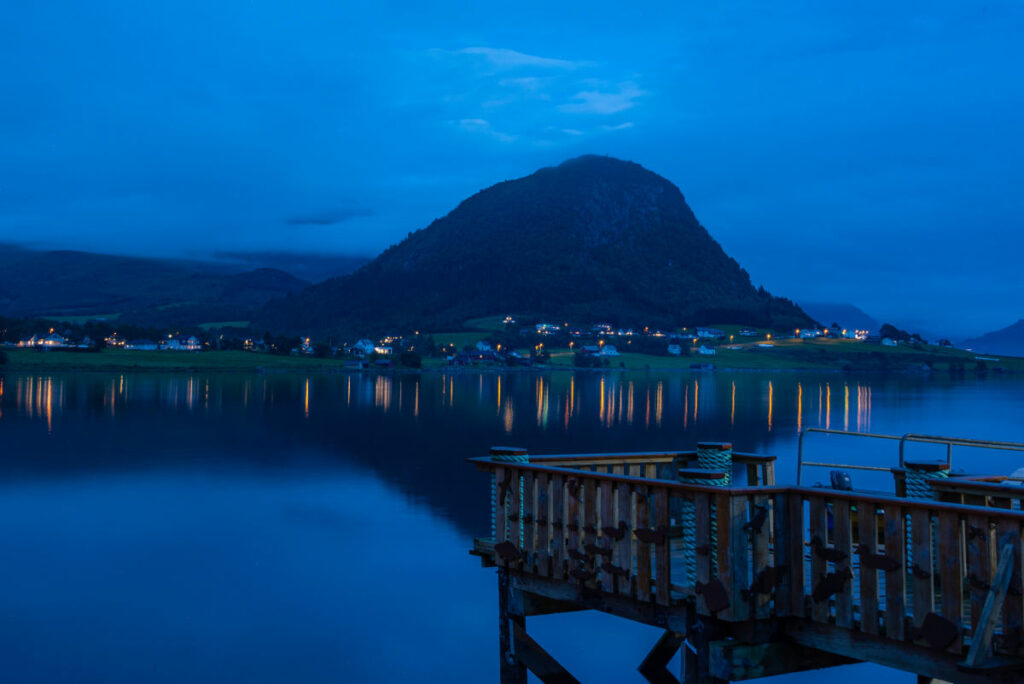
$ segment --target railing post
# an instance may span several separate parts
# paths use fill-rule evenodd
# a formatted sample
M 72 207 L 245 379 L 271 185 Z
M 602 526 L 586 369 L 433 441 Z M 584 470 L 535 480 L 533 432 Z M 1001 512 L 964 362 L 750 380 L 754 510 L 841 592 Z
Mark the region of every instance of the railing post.
M 515 447 L 504 447 L 499 446 L 490 448 L 490 457 L 492 461 L 503 463 L 529 463 L 529 458 L 528 453 L 526 449 Z M 496 515 L 497 483 L 496 476 L 492 473 L 491 480 L 491 536 L 492 540 L 496 539 Z M 519 495 L 521 501 L 523 492 L 520 489 Z

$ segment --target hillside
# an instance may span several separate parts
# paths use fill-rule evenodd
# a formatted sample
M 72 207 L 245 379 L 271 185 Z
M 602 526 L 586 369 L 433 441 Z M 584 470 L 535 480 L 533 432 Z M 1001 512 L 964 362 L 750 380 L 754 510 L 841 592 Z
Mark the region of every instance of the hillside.
M 964 342 L 964 346 L 980 353 L 1024 356 L 1024 318 L 1007 327 Z
M 882 324 L 854 305 L 846 303 L 820 302 L 808 302 L 802 301 L 798 303 L 804 311 L 822 325 L 828 326 L 835 322 L 843 328 L 857 330 L 866 330 L 877 332 Z
M 264 307 L 258 326 L 295 332 L 356 334 L 415 328 L 439 330 L 461 326 L 467 319 L 510 312 L 555 320 L 606 321 L 619 325 L 671 325 L 734 322 L 784 328 L 807 324 L 810 320 L 796 305 L 752 286 L 749 277 L 700 224 L 674 184 L 636 164 L 605 157 L 584 156 L 516 180 L 499 183 L 468 198 L 448 215 L 417 231 L 351 275 L 329 280 Z
M 265 268 L 241 271 L 210 263 L 117 256 L 73 251 L 36 251 L 5 245 L 0 247 L 0 314 L 25 317 L 116 316 L 120 320 L 149 325 L 192 325 L 208 321 L 243 320 L 267 301 L 304 288 L 308 283 L 279 270 Z

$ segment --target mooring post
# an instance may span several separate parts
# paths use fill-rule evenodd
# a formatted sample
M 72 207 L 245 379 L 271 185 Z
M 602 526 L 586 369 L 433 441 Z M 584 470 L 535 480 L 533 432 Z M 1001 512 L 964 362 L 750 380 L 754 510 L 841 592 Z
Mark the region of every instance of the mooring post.
M 525 613 L 522 592 L 513 586 L 509 571 L 505 568 L 498 568 L 499 602 L 500 684 L 527 684 L 527 668 L 519 660 L 515 651 L 514 633 L 516 624 L 525 631 Z

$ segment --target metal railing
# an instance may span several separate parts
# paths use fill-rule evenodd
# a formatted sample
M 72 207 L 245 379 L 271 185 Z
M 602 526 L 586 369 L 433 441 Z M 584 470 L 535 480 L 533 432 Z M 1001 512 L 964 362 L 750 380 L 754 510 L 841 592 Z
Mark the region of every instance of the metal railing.
M 1005 442 L 909 433 L 900 436 L 875 433 L 869 433 L 819 428 L 807 428 L 800 433 L 798 448 L 797 486 L 802 486 L 802 467 L 825 467 L 887 472 L 892 471 L 891 467 L 872 466 L 812 461 L 804 461 L 804 438 L 809 432 L 898 441 L 899 468 L 905 468 L 905 447 L 908 442 L 928 444 L 947 445 L 946 468 L 952 469 L 952 447 L 960 446 L 1024 452 L 1024 443 Z

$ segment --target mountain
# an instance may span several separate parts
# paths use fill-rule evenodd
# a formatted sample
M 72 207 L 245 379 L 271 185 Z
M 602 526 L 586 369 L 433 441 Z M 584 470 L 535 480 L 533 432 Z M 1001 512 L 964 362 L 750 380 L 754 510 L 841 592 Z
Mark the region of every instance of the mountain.
M 1017 356 L 1024 356 L 1024 318 L 1005 328 L 965 341 L 962 345 L 977 352 Z
M 809 324 L 809 318 L 794 304 L 752 286 L 749 277 L 700 224 L 674 184 L 637 164 L 606 157 L 584 156 L 486 189 L 461 202 L 450 214 L 413 233 L 349 276 L 331 279 L 264 307 L 258 326 L 293 332 L 358 334 L 416 329 L 439 330 L 458 328 L 469 318 L 510 313 L 523 316 L 583 322 L 605 321 L 618 325 L 669 325 L 736 322 L 785 328 Z
M 845 329 L 877 331 L 882 327 L 879 322 L 854 305 L 846 303 L 818 302 L 807 302 L 801 301 L 799 304 L 802 309 L 819 323 L 828 326 L 835 322 Z
M 117 320 L 154 326 L 193 325 L 204 322 L 247 320 L 253 310 L 270 300 L 303 289 L 308 283 L 280 270 L 265 268 L 243 271 L 214 263 L 117 256 L 76 251 L 36 251 L 8 245 L 0 245 L 0 315 L 38 317 L 119 315 Z

